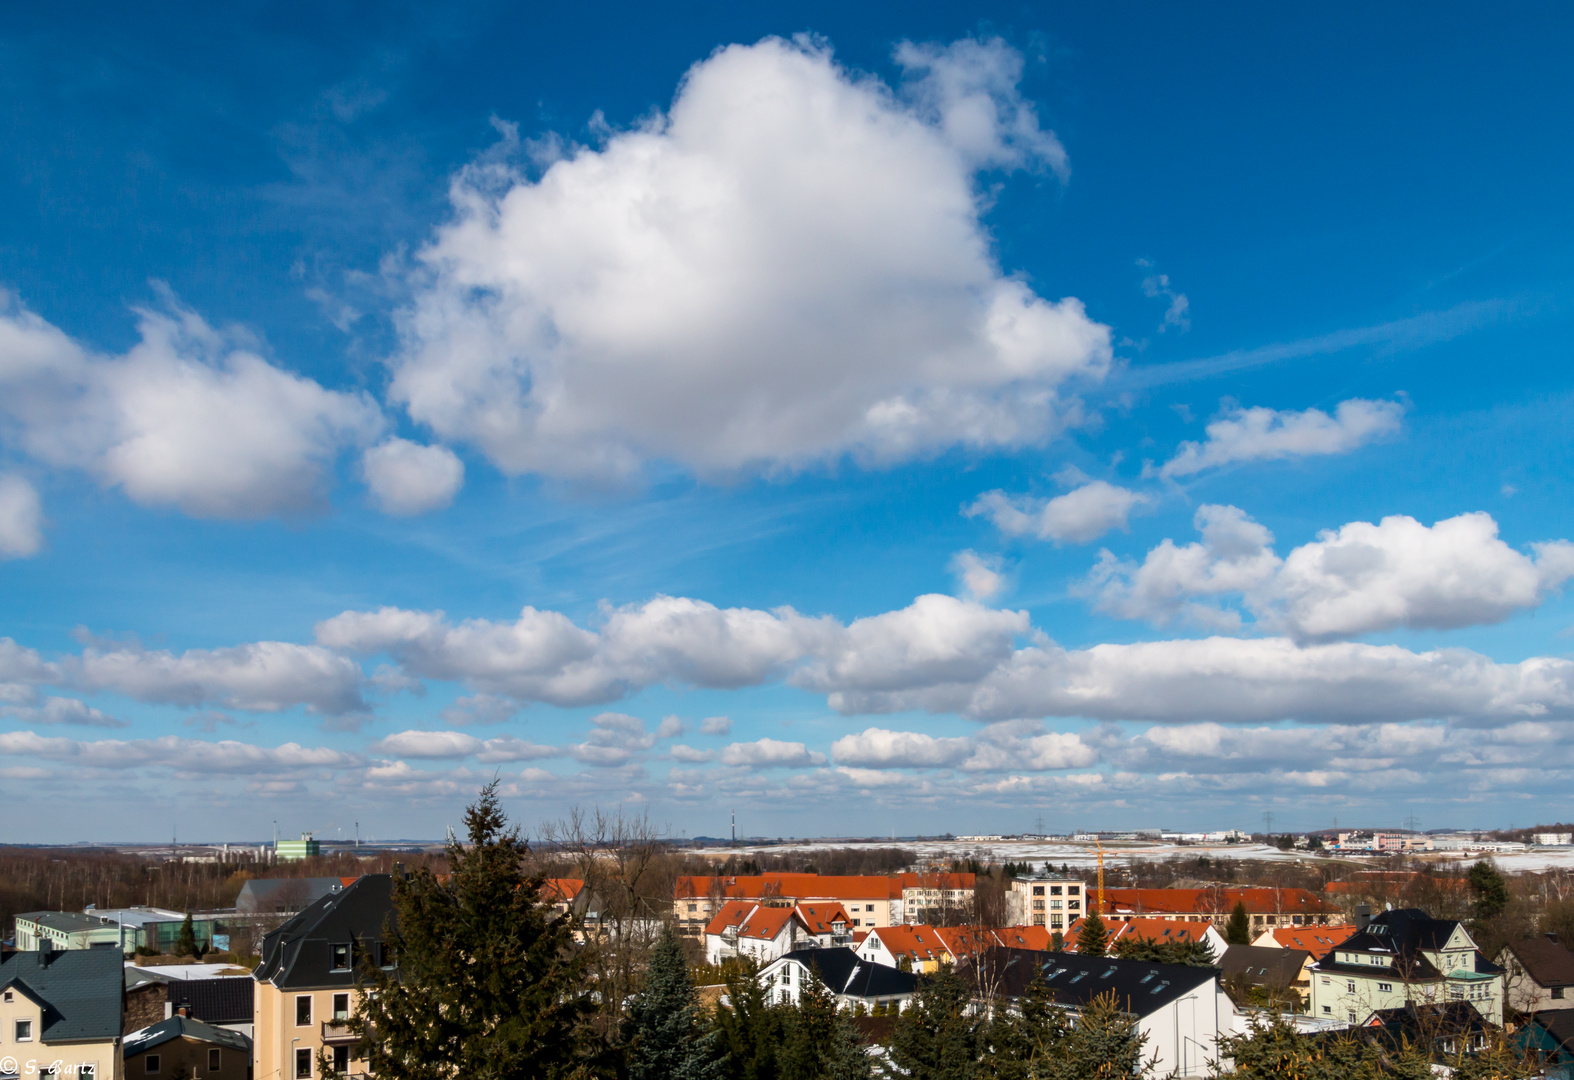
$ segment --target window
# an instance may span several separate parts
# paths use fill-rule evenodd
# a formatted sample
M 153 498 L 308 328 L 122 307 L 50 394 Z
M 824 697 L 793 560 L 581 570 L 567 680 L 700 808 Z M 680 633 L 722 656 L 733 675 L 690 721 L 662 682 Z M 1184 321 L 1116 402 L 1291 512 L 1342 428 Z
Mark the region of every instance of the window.
M 784 988 L 779 991 L 779 1001 L 783 1004 L 788 1004 L 790 1000 L 790 991 Z
M 33 1033 L 32 1020 L 26 1019 L 15 1021 L 14 1037 L 16 1042 L 28 1042 L 33 1040 Z
M 6 990 L 3 995 L 3 1001 L 8 1004 L 14 1002 L 14 995 L 12 991 Z
M 1050 895 L 1055 896 L 1062 895 L 1062 886 L 1050 886 Z
M 331 944 L 330 948 L 331 952 L 331 969 L 337 971 L 350 969 L 351 963 L 351 950 L 349 944 Z
M 1079 900 L 1067 900 L 1067 908 L 1070 910 L 1080 910 L 1081 905 Z
M 1351 994 L 1355 993 L 1356 987 L 1355 983 L 1352 979 L 1347 982 L 1347 987 L 1346 992 Z
M 1045 886 L 1034 886 L 1032 890 L 1032 895 L 1036 897 L 1041 897 L 1045 895 Z
M 1331 1006 L 1327 1005 L 1322 1005 L 1322 1012 L 1325 1014 L 1332 1014 Z
M 1550 988 L 1550 996 L 1554 999 L 1562 999 L 1564 996 L 1564 987 L 1558 986 Z
M 346 993 L 333 994 L 332 1002 L 333 1019 L 337 1021 L 348 1020 L 350 1013 L 350 995 Z
M 92 1063 L 84 1063 L 78 1066 L 77 1075 L 79 1080 L 95 1080 L 96 1074 L 96 1064 Z
M 388 968 L 396 966 L 396 960 L 394 948 L 386 942 L 378 942 L 376 947 L 377 951 L 377 962 L 379 967 Z
M 148 1054 L 144 1056 L 145 1068 L 145 1072 L 150 1075 L 159 1074 L 161 1065 L 160 1055 L 156 1054 Z
M 852 925 L 855 927 L 861 926 L 861 920 L 855 917 L 852 921 Z
M 210 1048 L 208 1051 L 208 1069 L 212 1072 L 216 1072 L 220 1070 L 221 1066 L 221 1050 L 218 1048 Z
M 868 912 L 874 912 L 875 908 L 873 904 L 868 904 L 865 909 Z
M 1357 1016 L 1356 1012 L 1350 1009 L 1347 1013 L 1348 1021 L 1352 1023 L 1356 1022 Z
M 312 1074 L 312 1050 L 305 1048 L 295 1050 L 295 1077 L 299 1080 L 309 1080 Z
M 698 908 L 697 904 L 693 903 L 689 903 L 687 907 L 688 912 L 692 913 L 697 912 Z
M 1392 983 L 1378 982 L 1378 988 L 1379 992 L 1392 992 Z
M 1067 891 L 1067 895 L 1071 896 L 1075 896 L 1079 895 L 1080 887 L 1075 885 L 1073 885 L 1068 887 Z
M 335 1046 L 333 1049 L 333 1067 L 335 1071 L 342 1074 L 348 1072 L 349 1068 L 349 1047 L 345 1046 Z
M 310 1026 L 312 1019 L 312 998 L 306 994 L 296 997 L 296 1026 Z

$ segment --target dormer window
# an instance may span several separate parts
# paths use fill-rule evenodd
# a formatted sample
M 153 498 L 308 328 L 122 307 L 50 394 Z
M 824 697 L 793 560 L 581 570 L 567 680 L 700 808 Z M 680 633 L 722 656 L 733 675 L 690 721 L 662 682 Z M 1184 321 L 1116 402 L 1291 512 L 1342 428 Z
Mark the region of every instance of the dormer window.
M 330 946 L 331 958 L 330 966 L 332 970 L 337 971 L 349 970 L 351 966 L 351 946 L 347 943 L 341 944 L 335 943 Z

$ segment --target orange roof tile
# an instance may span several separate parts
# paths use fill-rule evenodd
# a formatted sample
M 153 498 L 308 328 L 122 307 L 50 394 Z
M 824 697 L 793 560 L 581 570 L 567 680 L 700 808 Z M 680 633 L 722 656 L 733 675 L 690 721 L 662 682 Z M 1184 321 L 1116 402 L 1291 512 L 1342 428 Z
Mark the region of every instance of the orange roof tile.
M 833 924 L 838 922 L 842 923 L 843 933 L 851 924 L 851 919 L 841 903 L 801 904 L 795 908 L 800 918 L 813 934 L 829 934 L 835 932 Z
M 1039 951 L 1049 951 L 1053 933 L 1049 928 L 1041 926 L 1017 926 L 998 929 L 992 932 L 1001 944 L 1007 947 L 1029 949 Z
M 1198 889 L 1158 889 L 1106 888 L 1103 914 L 1140 915 L 1145 912 L 1169 914 L 1228 914 L 1239 901 L 1250 914 L 1306 914 L 1329 915 L 1338 913 L 1338 909 L 1308 890 L 1295 888 L 1251 887 L 1219 887 Z
M 572 902 L 584 886 L 583 879 L 562 878 L 550 879 L 544 881 L 540 890 L 542 898 L 548 902 Z
M 794 916 L 793 908 L 765 906 L 746 901 L 733 901 L 726 903 L 706 927 L 706 934 L 719 935 L 736 926 L 738 936 L 766 940 L 774 939 Z
M 939 960 L 946 953 L 946 949 L 935 929 L 927 925 L 903 925 L 901 926 L 877 927 L 870 932 L 879 938 L 884 948 L 896 956 L 909 955 L 921 960 Z
M 1275 942 L 1280 947 L 1309 951 L 1320 958 L 1357 932 L 1355 925 L 1331 925 L 1327 926 L 1280 927 L 1270 931 Z
M 1125 922 L 1105 923 L 1110 947 L 1124 939 L 1146 939 L 1159 942 L 1178 941 L 1202 941 L 1212 924 L 1207 922 L 1188 923 L 1161 919 L 1145 919 L 1138 918 Z M 1076 952 L 1085 920 L 1079 919 L 1066 932 L 1064 947 L 1065 951 Z

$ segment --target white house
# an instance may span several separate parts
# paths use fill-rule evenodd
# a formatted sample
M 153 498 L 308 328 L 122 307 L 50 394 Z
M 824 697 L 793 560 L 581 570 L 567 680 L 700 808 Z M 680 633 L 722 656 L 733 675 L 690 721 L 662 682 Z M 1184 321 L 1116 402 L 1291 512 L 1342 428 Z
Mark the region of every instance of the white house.
M 725 959 L 741 956 L 765 964 L 803 945 L 818 946 L 818 941 L 792 907 L 763 905 L 747 901 L 726 902 L 705 929 L 706 963 L 719 964 Z
M 1044 982 L 1053 1003 L 1075 1014 L 1097 997 L 1112 995 L 1119 1009 L 1136 1017 L 1144 1039 L 1143 1054 L 1156 1060 L 1155 1076 L 1204 1077 L 1210 1075 L 1209 1060 L 1218 1057 L 1218 1036 L 1233 1033 L 1241 1026 L 1236 1008 L 1222 987 L 1217 968 L 1157 963 L 999 947 L 969 959 L 963 968 L 974 986 L 975 1001 L 981 1009 L 1013 1008 L 1034 980 Z
M 835 947 L 793 951 L 775 960 L 759 971 L 758 979 L 770 998 L 778 1003 L 796 1005 L 813 972 L 836 1000 L 839 1008 L 855 1009 L 861 1005 L 871 1011 L 878 1006 L 894 1007 L 900 1011 L 907 1007 L 916 992 L 918 978 L 915 974 L 860 959 L 851 948 Z

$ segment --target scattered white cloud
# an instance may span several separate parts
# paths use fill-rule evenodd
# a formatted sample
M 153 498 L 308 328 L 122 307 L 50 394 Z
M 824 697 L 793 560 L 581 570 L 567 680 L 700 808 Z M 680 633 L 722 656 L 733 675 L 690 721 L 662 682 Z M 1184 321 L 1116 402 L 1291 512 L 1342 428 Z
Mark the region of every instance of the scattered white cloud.
M 670 715 L 663 718 L 658 726 L 656 733 L 656 739 L 662 739 L 673 738 L 687 733 L 687 727 L 677 715 Z
M 144 505 L 171 505 L 197 517 L 250 518 L 307 512 L 323 505 L 329 466 L 342 448 L 371 441 L 384 427 L 380 409 L 366 394 L 334 391 L 268 363 L 242 332 L 215 330 L 193 313 L 169 303 L 169 311 L 138 310 L 140 342 L 120 357 L 95 355 L 6 295 L 0 295 L 0 413 L 8 436 L 22 451 L 51 466 L 79 468 Z
M 584 763 L 599 767 L 624 766 L 638 753 L 650 750 L 655 744 L 657 736 L 646 730 L 644 722 L 638 718 L 624 714 L 608 712 L 590 718 L 593 729 L 586 741 L 566 748 L 571 756 Z
M 90 726 L 112 728 L 129 726 L 129 722 L 107 714 L 77 699 L 51 696 L 38 705 L 0 705 L 0 715 L 32 724 Z
M 1001 559 L 997 556 L 981 556 L 969 548 L 958 553 L 951 559 L 950 570 L 959 580 L 968 597 L 976 601 L 987 601 L 1005 589 L 1005 579 L 1001 571 Z
M 1185 476 L 1230 463 L 1347 453 L 1376 438 L 1398 431 L 1406 408 L 1398 401 L 1352 399 L 1339 403 L 1333 416 L 1314 408 L 1300 412 L 1280 411 L 1264 407 L 1230 408 L 1220 418 L 1207 425 L 1205 442 L 1182 442 L 1175 456 L 1158 471 L 1165 477 Z
M 489 725 L 505 722 L 520 712 L 520 703 L 509 698 L 488 694 L 457 697 L 452 704 L 440 710 L 439 715 L 446 723 L 456 726 L 466 726 L 476 724 Z
M 1063 495 L 1046 500 L 1020 496 L 1011 496 L 1000 490 L 986 492 L 963 510 L 968 517 L 984 515 L 1006 536 L 1030 536 L 1058 542 L 1087 543 L 1113 530 L 1127 530 L 1129 514 L 1134 507 L 1149 501 L 1149 496 L 1102 481 L 1090 481 Z
M 364 451 L 362 458 L 362 474 L 380 508 L 386 513 L 401 516 L 416 515 L 447 507 L 463 484 L 464 467 L 458 456 L 446 447 L 437 445 L 423 445 L 400 438 L 392 437 Z
M 896 731 L 871 727 L 860 733 L 847 735 L 835 741 L 831 748 L 832 757 L 838 765 L 871 768 L 897 768 L 942 767 L 958 764 L 972 753 L 973 740 L 966 738 L 939 738 L 917 732 Z
M 808 750 L 804 743 L 781 741 L 768 738 L 763 738 L 756 741 L 731 744 L 721 752 L 720 759 L 722 764 L 735 767 L 766 768 L 820 766 L 827 762 L 824 754 Z
M 1179 618 L 1216 629 L 1238 630 L 1243 614 L 1222 601 L 1232 597 L 1255 616 L 1258 628 L 1285 632 L 1300 642 L 1327 641 L 1395 628 L 1448 629 L 1501 622 L 1519 610 L 1536 607 L 1574 575 L 1574 544 L 1561 540 L 1530 545 L 1534 556 L 1518 552 L 1499 539 L 1497 523 L 1485 512 L 1463 514 L 1428 527 L 1408 516 L 1393 515 L 1376 524 L 1357 521 L 1320 534 L 1316 541 L 1297 547 L 1283 561 L 1272 551 L 1273 534 L 1236 507 L 1210 505 L 1199 508 L 1194 520 L 1204 539 L 1181 547 L 1167 539 L 1149 552 L 1139 567 L 1104 551 L 1088 582 L 1100 611 L 1165 625 Z
M 270 748 L 230 740 L 211 742 L 167 736 L 154 739 L 82 741 L 61 737 L 45 737 L 29 731 L 0 733 L 0 754 L 32 757 L 70 762 L 83 767 L 110 769 L 128 769 L 156 765 L 184 772 L 205 772 L 245 774 L 313 768 L 347 768 L 365 764 L 360 755 L 324 748 L 309 748 L 293 742 Z
M 1031 720 L 993 724 L 976 736 L 942 738 L 917 732 L 895 731 L 874 727 L 838 739 L 830 748 L 836 765 L 872 769 L 939 768 L 956 767 L 968 772 L 1022 770 L 1039 771 L 1086 767 L 1098 761 L 1098 749 L 1084 743 L 1076 733 L 1044 732 L 1042 724 Z
M 194 649 L 178 654 L 126 646 L 110 649 L 90 647 L 71 665 L 74 682 L 93 691 L 111 690 L 141 701 L 193 707 L 211 705 L 251 712 L 276 712 L 298 706 L 332 717 L 366 712 L 367 707 L 361 696 L 362 673 L 356 663 L 321 646 L 266 641 L 210 650 Z
M 467 757 L 480 752 L 484 745 L 482 740 L 460 732 L 446 731 L 407 730 L 386 737 L 373 743 L 368 749 L 371 753 L 385 756 L 441 759 Z
M 36 554 L 43 546 L 43 525 L 42 504 L 37 492 L 27 480 L 14 474 L 0 474 L 0 559 L 26 557 Z
M 629 477 L 651 458 L 678 461 L 704 473 L 808 465 L 851 453 L 872 463 L 901 460 L 953 445 L 991 447 L 1036 444 L 1080 417 L 1080 404 L 1065 388 L 1076 377 L 1102 378 L 1111 360 L 1109 329 L 1090 320 L 1077 300 L 1046 301 L 996 265 L 981 213 L 980 170 L 1066 169 L 1064 150 L 1019 94 L 1020 55 L 999 41 L 899 48 L 906 79 L 898 91 L 839 67 L 818 42 L 772 39 L 722 48 L 687 72 L 670 107 L 592 148 L 562 145 L 535 179 L 505 164 L 514 141 L 462 171 L 450 187 L 454 216 L 422 251 L 415 299 L 399 318 L 402 346 L 394 360 L 390 396 L 445 441 L 472 443 L 505 472 L 598 477 Z
M 722 736 L 730 734 L 732 730 L 732 722 L 728 716 L 714 716 L 703 719 L 700 724 L 700 733 L 705 735 Z
M 676 761 L 688 763 L 709 762 L 716 757 L 716 751 L 698 749 L 682 744 L 673 744 L 668 750 L 669 755 Z
M 1189 301 L 1186 295 L 1173 289 L 1168 274 L 1154 273 L 1143 278 L 1142 285 L 1144 295 L 1151 299 L 1161 298 L 1167 301 L 1168 305 L 1159 328 L 1161 334 L 1172 328 L 1183 333 L 1190 329 Z M 1154 265 L 1149 259 L 1138 259 L 1138 267 L 1151 270 Z

